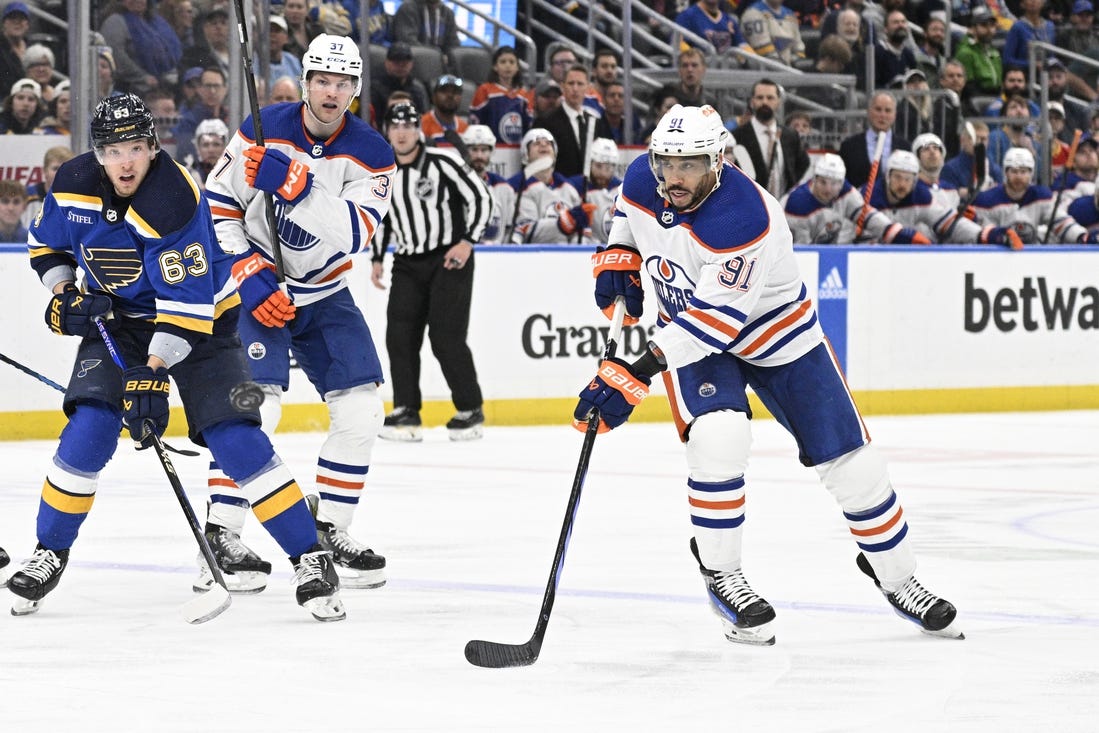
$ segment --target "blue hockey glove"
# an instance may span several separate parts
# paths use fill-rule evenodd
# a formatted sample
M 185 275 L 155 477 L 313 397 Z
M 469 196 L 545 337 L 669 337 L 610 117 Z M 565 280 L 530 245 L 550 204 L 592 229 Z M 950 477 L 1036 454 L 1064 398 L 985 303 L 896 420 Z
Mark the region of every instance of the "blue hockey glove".
M 570 209 L 564 209 L 559 213 L 558 220 L 558 226 L 561 232 L 567 235 L 571 235 L 579 231 L 584 231 L 590 227 L 590 221 L 597 208 L 595 204 L 583 203 Z
M 307 195 L 312 185 L 313 176 L 308 166 L 300 161 L 290 159 L 287 155 L 278 150 L 264 146 L 253 145 L 245 149 L 245 180 L 248 185 L 276 196 L 290 204 L 297 204 Z
M 1083 244 L 1099 244 L 1099 232 L 1088 232 L 1080 237 L 1078 240 L 1078 243 Z
M 296 308 L 289 296 L 279 288 L 274 269 L 259 253 L 254 253 L 248 257 L 237 261 L 232 266 L 232 275 L 237 285 L 243 306 L 258 322 L 267 327 L 282 327 L 296 316 Z
M 588 418 L 592 410 L 598 408 L 600 415 L 599 432 L 606 432 L 619 426 L 626 422 L 634 409 L 647 395 L 651 379 L 643 375 L 635 375 L 627 363 L 617 358 L 611 358 L 602 362 L 596 375 L 581 393 L 579 401 L 574 413 L 574 427 L 582 431 L 586 430 Z
M 154 369 L 148 366 L 135 366 L 124 371 L 123 420 L 139 450 L 150 447 L 153 443 L 152 437 L 145 434 L 145 424 L 150 422 L 150 428 L 159 436 L 163 435 L 169 421 L 169 398 L 170 386 L 167 368 Z
M 70 283 L 59 293 L 53 295 L 45 314 L 45 319 L 50 330 L 59 335 L 73 335 L 83 337 L 93 337 L 98 335 L 98 330 L 93 318 L 104 317 L 112 310 L 112 301 L 110 297 L 102 294 L 82 293 L 75 284 Z
M 1014 250 L 1019 250 L 1023 249 L 1024 244 L 1018 233 L 1012 227 L 987 227 L 982 233 L 982 243 L 997 244 L 1007 245 Z
M 597 305 L 609 320 L 612 316 L 616 298 L 620 296 L 625 300 L 626 314 L 623 320 L 624 325 L 636 324 L 643 312 L 644 293 L 640 272 L 642 262 L 640 254 L 636 251 L 620 245 L 613 245 L 605 250 L 601 249 L 592 255 L 593 275 L 596 279 L 595 298 Z

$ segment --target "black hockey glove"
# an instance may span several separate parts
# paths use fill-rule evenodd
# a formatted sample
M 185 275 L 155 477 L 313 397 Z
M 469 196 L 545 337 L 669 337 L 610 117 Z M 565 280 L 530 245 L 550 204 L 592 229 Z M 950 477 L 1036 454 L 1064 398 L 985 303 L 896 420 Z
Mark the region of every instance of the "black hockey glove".
M 101 294 L 82 293 L 75 284 L 69 283 L 60 293 L 54 294 L 47 308 L 45 315 L 46 324 L 55 334 L 91 337 L 98 335 L 98 330 L 93 318 L 104 317 L 112 310 L 112 301 L 109 296 Z
M 150 447 L 153 443 L 152 437 L 146 433 L 146 423 L 157 436 L 162 436 L 169 422 L 169 400 L 170 386 L 167 368 L 154 369 L 148 366 L 136 366 L 124 371 L 123 420 L 139 450 Z

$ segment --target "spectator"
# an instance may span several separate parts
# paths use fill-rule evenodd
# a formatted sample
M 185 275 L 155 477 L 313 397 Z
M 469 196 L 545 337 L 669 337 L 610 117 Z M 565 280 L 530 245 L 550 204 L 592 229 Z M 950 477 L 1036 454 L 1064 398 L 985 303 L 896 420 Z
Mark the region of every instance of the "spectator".
M 948 59 L 944 64 L 939 79 L 939 87 L 944 90 L 952 91 L 957 99 L 956 104 L 951 97 L 952 105 L 957 108 L 960 116 L 965 117 L 979 116 L 979 114 L 972 102 L 965 66 L 955 59 Z
M 377 115 L 382 118 L 387 108 L 386 103 L 391 93 L 395 91 L 403 91 L 410 94 L 416 110 L 422 114 L 428 107 L 428 94 L 423 82 L 413 76 L 413 57 L 411 49 L 407 43 L 396 41 L 388 48 L 385 59 L 383 73 L 371 76 L 371 103 Z
M 801 142 L 800 137 L 794 130 L 777 125 L 776 113 L 782 102 L 782 92 L 777 83 L 768 79 L 761 79 L 752 86 L 749 108 L 752 114 L 749 124 L 742 124 L 733 131 L 732 136 L 737 142 L 737 162 L 740 168 L 778 199 L 799 183 L 810 167 L 810 160 Z
M 915 55 L 917 67 L 921 69 L 929 82 L 938 80 L 941 74 L 947 59 L 945 53 L 946 25 L 943 19 L 933 15 L 923 25 L 924 32 L 922 41 L 916 46 Z
M 1070 75 L 1062 61 L 1056 57 L 1047 57 L 1045 66 L 1048 76 L 1048 99 L 1052 102 L 1057 102 L 1062 105 L 1070 141 L 1073 130 L 1085 130 L 1089 125 L 1090 111 L 1088 107 L 1072 100 L 1066 96 Z
M 471 101 L 469 120 L 471 124 L 481 124 L 489 127 L 500 143 L 517 144 L 532 122 L 531 91 L 524 87 L 522 71 L 515 48 L 503 45 L 493 53 L 491 70 L 486 81 L 478 86 Z
M 195 154 L 193 139 L 199 123 L 204 120 L 217 118 L 228 124 L 229 111 L 224 103 L 228 93 L 226 78 L 220 67 L 212 66 L 203 70 L 200 80 L 198 98 L 181 109 L 179 122 L 173 130 L 177 143 L 176 160 L 186 160 L 187 156 Z
M 562 90 L 559 84 L 551 78 L 547 77 L 540 81 L 535 87 L 532 114 L 535 119 L 549 114 L 560 107 L 562 102 Z
M 704 89 L 704 79 L 707 68 L 706 59 L 701 50 L 693 47 L 681 51 L 677 64 L 679 82 L 665 85 L 658 93 L 659 97 L 674 96 L 678 103 L 688 106 L 702 106 L 708 104 L 712 106 L 716 104 L 716 98 Z
M 604 116 L 611 131 L 611 138 L 618 144 L 641 144 L 641 120 L 638 114 L 633 114 L 631 133 L 627 142 L 625 134 L 625 118 L 626 96 L 624 84 L 616 81 L 611 83 L 603 93 L 604 107 Z
M 197 152 L 182 161 L 200 188 L 205 189 L 205 184 L 208 176 L 224 153 L 229 137 L 228 127 L 221 119 L 206 119 L 199 123 L 192 139 L 192 148 Z
M 302 72 L 302 61 L 284 48 L 289 39 L 287 21 L 281 15 L 271 15 L 269 26 L 269 56 L 268 87 L 273 86 L 274 80 L 284 76 L 301 78 Z M 259 74 L 260 67 L 257 62 L 254 73 Z
M 113 49 L 116 66 L 115 83 L 120 89 L 142 96 L 152 89 L 162 86 L 174 87 L 178 80 L 177 68 L 181 60 L 183 48 L 176 34 L 164 19 L 151 11 L 148 0 L 117 0 L 110 15 L 101 24 L 100 30 L 107 44 Z
M 805 46 L 800 33 L 800 26 L 797 15 L 793 10 L 785 6 L 782 0 L 756 0 L 742 14 L 742 25 L 746 41 L 757 55 L 780 61 L 792 67 L 796 60 L 805 58 Z
M 680 102 L 674 93 L 666 91 L 666 88 L 661 88 L 655 93 L 651 107 L 652 113 L 651 118 L 652 122 L 642 133 L 642 143 L 647 145 L 650 141 L 657 122 L 673 107 Z
M 12 87 L 9 95 L 4 102 L 0 116 L 0 134 L 31 134 L 44 115 L 45 108 L 41 99 L 41 91 L 37 82 L 28 78 L 24 78 L 17 81 Z
M 22 222 L 28 228 L 44 203 L 46 195 L 52 186 L 56 173 L 63 163 L 73 158 L 75 154 L 71 148 L 66 146 L 57 146 L 47 149 L 43 157 L 42 172 L 42 180 L 28 185 L 26 191 L 27 205 L 23 215 Z
M 288 76 L 283 76 L 275 80 L 271 87 L 268 100 L 269 104 L 301 101 L 300 78 L 295 78 Z
M 875 44 L 878 35 L 873 25 L 863 16 L 865 7 L 865 0 L 846 0 L 840 7 L 829 12 L 821 22 L 820 35 L 822 41 L 830 35 L 838 34 L 851 44 L 858 40 L 863 46 Z M 854 19 L 854 28 L 849 27 L 845 29 L 840 21 L 844 18 L 845 11 L 848 17 Z
M 423 116 L 421 122 L 421 132 L 430 144 L 446 143 L 444 132 L 449 129 L 461 134 L 469 125 L 466 118 L 457 114 L 461 103 L 463 82 L 462 78 L 451 74 L 444 74 L 436 80 L 432 93 L 432 109 Z
M 842 41 L 847 47 L 849 51 L 849 60 L 840 73 L 855 74 L 858 88 L 866 85 L 867 58 L 867 47 L 874 48 L 868 39 L 871 33 L 869 24 L 863 19 L 852 8 L 843 8 L 832 16 L 836 19 L 834 26 L 836 32 L 822 36 L 821 46 L 830 39 L 837 39 Z
M 548 130 L 534 127 L 525 134 L 520 146 L 520 161 L 523 169 L 508 181 L 516 192 L 514 227 L 508 239 L 516 244 L 535 243 L 558 243 L 579 237 L 582 230 L 590 225 L 590 209 L 585 209 L 578 186 L 581 176 L 567 177 L 554 169 L 558 146 L 554 137 Z
M 976 163 L 974 155 L 975 144 L 987 145 L 989 137 L 989 128 L 984 122 L 967 122 L 960 133 L 960 151 L 958 155 L 947 160 L 940 175 L 940 182 L 958 189 L 960 198 L 967 199 L 973 194 L 972 188 L 977 178 Z M 986 151 L 984 170 L 980 172 L 981 190 L 991 188 L 1002 181 L 1002 171 L 998 164 L 989 159 Z
M 959 44 L 954 56 L 966 69 L 967 87 L 972 95 L 992 96 L 1000 93 L 1004 80 L 1003 63 L 1000 53 L 992 44 L 997 28 L 996 19 L 986 6 L 978 5 L 972 10 L 972 24 L 969 29 L 969 34 Z
M 27 47 L 26 36 L 29 29 L 29 9 L 24 2 L 9 2 L 0 13 L 0 89 L 7 89 L 24 75 L 23 56 Z
M 611 84 L 617 83 L 621 72 L 618 52 L 605 48 L 595 52 L 592 69 L 592 81 L 596 101 L 601 103 L 597 111 L 603 114 L 606 93 Z
M 832 35 L 821 40 L 817 50 L 817 59 L 812 70 L 824 74 L 855 74 L 855 69 L 850 45 L 838 35 Z M 799 96 L 835 110 L 844 109 L 847 104 L 847 92 L 829 85 L 800 86 L 797 90 Z
M 924 133 L 932 132 L 932 101 L 928 93 L 929 87 L 924 71 L 912 67 L 903 77 L 902 84 L 904 93 L 898 104 L 896 119 L 893 128 L 901 137 L 911 140 Z
M 604 118 L 595 116 L 592 110 L 584 104 L 584 98 L 590 86 L 589 73 L 586 67 L 577 64 L 567 72 L 563 89 L 563 105 L 551 112 L 534 120 L 533 126 L 549 129 L 557 144 L 556 171 L 567 177 L 583 174 L 587 176 L 592 140 L 600 137 L 611 138 L 611 132 Z
M 916 58 L 909 41 L 906 15 L 901 11 L 895 10 L 886 14 L 884 31 L 881 38 L 875 47 L 875 88 L 880 89 L 889 87 L 893 80 L 904 75 L 907 71 L 916 67 Z
M 201 86 L 203 67 L 193 67 L 186 70 L 182 76 L 180 88 L 180 106 L 187 106 L 197 102 L 199 93 Z
M 302 58 L 310 43 L 322 30 L 318 22 L 311 17 L 307 0 L 283 0 L 283 16 L 286 21 L 288 30 L 288 40 L 284 48 L 298 58 Z
M 438 48 L 442 53 L 449 64 L 448 54 L 459 44 L 456 19 L 453 11 L 439 0 L 403 0 L 398 7 L 393 19 L 392 33 L 394 42 Z
M 1013 23 L 1007 34 L 1002 51 L 1004 65 L 1026 69 L 1029 65 L 1028 47 L 1030 42 L 1035 40 L 1053 44 L 1055 40 L 1055 27 L 1053 22 L 1042 17 L 1041 12 L 1046 0 L 1020 0 L 1021 17 Z
M 56 85 L 68 79 L 65 75 L 55 70 L 55 58 L 53 52 L 46 45 L 35 44 L 27 47 L 23 57 L 23 62 L 27 77 L 34 79 L 41 87 L 43 101 L 50 102 L 54 97 Z
M 47 103 L 47 113 L 34 132 L 38 134 L 59 135 L 71 136 L 72 112 L 70 81 L 64 80 L 59 83 L 54 90 L 54 98 Z
M 369 43 L 378 46 L 388 46 L 393 39 L 392 18 L 386 11 L 382 0 L 370 0 L 366 24 Z M 357 20 L 359 4 L 358 0 L 344 0 L 354 8 Z M 358 24 L 356 23 L 353 37 L 358 41 Z
M 1012 96 L 1021 96 L 1027 100 L 1029 115 L 1036 118 L 1041 114 L 1037 103 L 1028 99 L 1026 72 L 1020 68 L 1009 68 L 1004 72 L 1002 90 L 999 98 L 988 105 L 984 112 L 984 116 L 989 117 L 1001 116 L 1001 112 L 1006 100 Z
M 883 164 L 893 150 L 910 150 L 910 141 L 895 133 L 893 128 L 896 118 L 896 101 L 888 91 L 877 91 L 869 99 L 867 113 L 867 127 L 864 132 L 856 133 L 846 138 L 841 142 L 840 155 L 846 163 L 847 180 L 854 186 L 859 187 L 866 183 L 876 147 L 877 139 L 880 134 L 885 136 L 881 160 Z
M 194 5 L 191 0 L 159 0 L 157 12 L 174 32 L 180 43 L 182 49 L 186 49 L 195 45 L 194 23 L 195 19 Z
M 490 170 L 491 160 L 497 141 L 495 134 L 486 124 L 470 124 L 461 136 L 468 149 L 470 167 L 479 175 L 493 196 L 493 213 L 481 239 L 482 244 L 499 244 L 506 232 L 511 232 L 516 200 L 515 190 L 507 180 L 497 172 Z
M 1026 150 L 1037 159 L 1039 147 L 1034 138 L 1028 100 L 1021 95 L 1011 95 L 1002 107 L 1000 116 L 1006 119 L 1004 123 L 990 131 L 987 154 L 999 167 L 1004 168 L 1003 157 L 1010 148 L 1021 148 Z
M 195 44 L 184 52 L 180 65 L 182 69 L 217 67 L 221 69 L 227 79 L 230 67 L 229 38 L 229 14 L 227 5 L 216 1 L 201 17 L 198 25 L 199 35 Z M 239 67 L 240 59 L 232 59 Z
M 98 97 L 101 99 L 118 93 L 114 85 L 115 64 L 112 50 L 106 46 L 101 46 L 96 48 L 97 54 L 96 81 Z
M 721 8 L 719 0 L 699 0 L 675 17 L 675 23 L 682 28 L 704 38 L 714 46 L 717 54 L 722 54 L 734 47 L 750 49 L 742 35 L 736 18 Z M 681 52 L 688 46 L 694 47 L 693 41 L 684 37 Z
M 27 199 L 25 189 L 18 182 L 9 180 L 0 180 L 0 242 L 21 243 L 27 243 L 28 229 L 21 221 L 26 207 Z
M 808 112 L 804 111 L 795 111 L 786 115 L 785 122 L 787 127 L 795 131 L 798 135 L 801 141 L 802 146 L 807 150 L 821 146 L 822 132 L 812 126 L 812 118 Z
M 563 85 L 565 75 L 568 70 L 577 64 L 579 60 L 571 48 L 563 43 L 559 43 L 548 46 L 546 58 L 546 71 L 550 77 L 560 85 Z
M 1056 38 L 1056 45 L 1071 53 L 1082 55 L 1090 55 L 1094 58 L 1099 47 L 1099 30 L 1094 23 L 1094 7 L 1091 0 L 1074 0 L 1072 7 L 1072 11 L 1069 17 L 1069 24 L 1059 29 Z M 1095 71 L 1090 72 L 1094 80 Z

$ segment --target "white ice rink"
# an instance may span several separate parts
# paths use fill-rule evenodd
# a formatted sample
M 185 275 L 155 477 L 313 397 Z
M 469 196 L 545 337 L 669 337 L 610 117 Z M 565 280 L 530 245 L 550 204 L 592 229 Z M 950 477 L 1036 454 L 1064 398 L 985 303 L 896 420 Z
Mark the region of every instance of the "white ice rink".
M 388 557 L 389 584 L 380 590 L 344 591 L 348 620 L 321 625 L 293 603 L 286 560 L 253 520 L 244 538 L 277 567 L 269 588 L 257 597 L 237 597 L 228 612 L 200 627 L 182 622 L 178 607 L 190 598 L 195 546 L 155 456 L 123 444 L 107 470 L 62 582 L 35 617 L 0 616 L 0 731 L 95 731 L 778 731 L 891 732 L 906 731 L 1099 731 L 1099 412 L 870 418 L 875 443 L 886 453 L 919 557 L 918 578 L 958 606 L 964 642 L 929 638 L 898 617 L 854 564 L 855 546 L 831 497 L 797 461 L 792 440 L 772 421 L 759 421 L 748 478 L 746 577 L 778 610 L 776 646 L 756 649 L 727 643 L 704 599 L 702 581 L 689 551 L 683 453 L 669 425 L 632 425 L 598 438 L 546 643 L 534 667 L 499 670 L 473 668 L 462 655 L 471 637 L 520 644 L 532 633 L 583 436 L 567 428 L 490 428 L 480 443 L 452 443 L 436 428 L 422 445 L 379 443 L 353 533 Z M 19 561 L 32 549 L 39 491 L 54 443 L 0 443 L 5 478 L 0 495 L 0 543 Z M 278 435 L 279 450 L 308 490 L 320 434 Z M 205 494 L 204 459 L 179 457 L 174 460 L 200 514 Z

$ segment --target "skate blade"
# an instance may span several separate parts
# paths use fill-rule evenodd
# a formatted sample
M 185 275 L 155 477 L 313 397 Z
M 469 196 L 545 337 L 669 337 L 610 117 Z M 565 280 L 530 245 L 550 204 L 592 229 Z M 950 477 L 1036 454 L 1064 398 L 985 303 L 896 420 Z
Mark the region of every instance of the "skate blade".
M 467 441 L 481 439 L 484 433 L 483 426 L 477 425 L 468 428 L 454 429 L 448 429 L 449 439 L 452 441 Z
M 41 603 L 41 599 L 32 601 L 27 599 L 17 597 L 13 603 L 10 610 L 11 615 L 17 617 L 30 615 L 35 613 L 39 610 Z
M 227 589 L 232 595 L 249 595 L 261 593 L 267 586 L 268 575 L 258 571 L 239 571 L 232 573 L 223 573 L 223 577 L 226 583 Z M 215 586 L 214 579 L 204 567 L 199 576 L 193 583 L 193 592 L 198 593 L 205 593 Z
M 423 438 L 423 431 L 421 427 L 389 427 L 383 426 L 379 432 L 379 437 L 386 440 L 401 442 L 422 442 Z
M 749 628 L 739 628 L 727 622 L 723 624 L 725 636 L 728 641 L 741 644 L 757 646 L 771 646 L 775 644 L 776 638 L 769 623 Z
M 382 587 L 387 583 L 384 569 L 362 571 L 346 568 L 337 564 L 336 568 L 340 581 L 340 588 L 359 589 L 370 589 Z
M 181 609 L 181 613 L 185 621 L 191 624 L 200 624 L 213 619 L 229 608 L 232 600 L 228 591 L 220 585 L 214 585 L 206 592 L 185 603 Z
M 922 633 L 935 637 L 959 640 L 963 640 L 966 638 L 963 632 L 952 623 L 943 629 L 935 631 L 921 628 Z
M 309 611 L 316 620 L 323 622 L 331 622 L 344 620 L 346 617 L 346 611 L 337 593 L 331 596 L 318 597 L 306 601 L 301 605 Z

